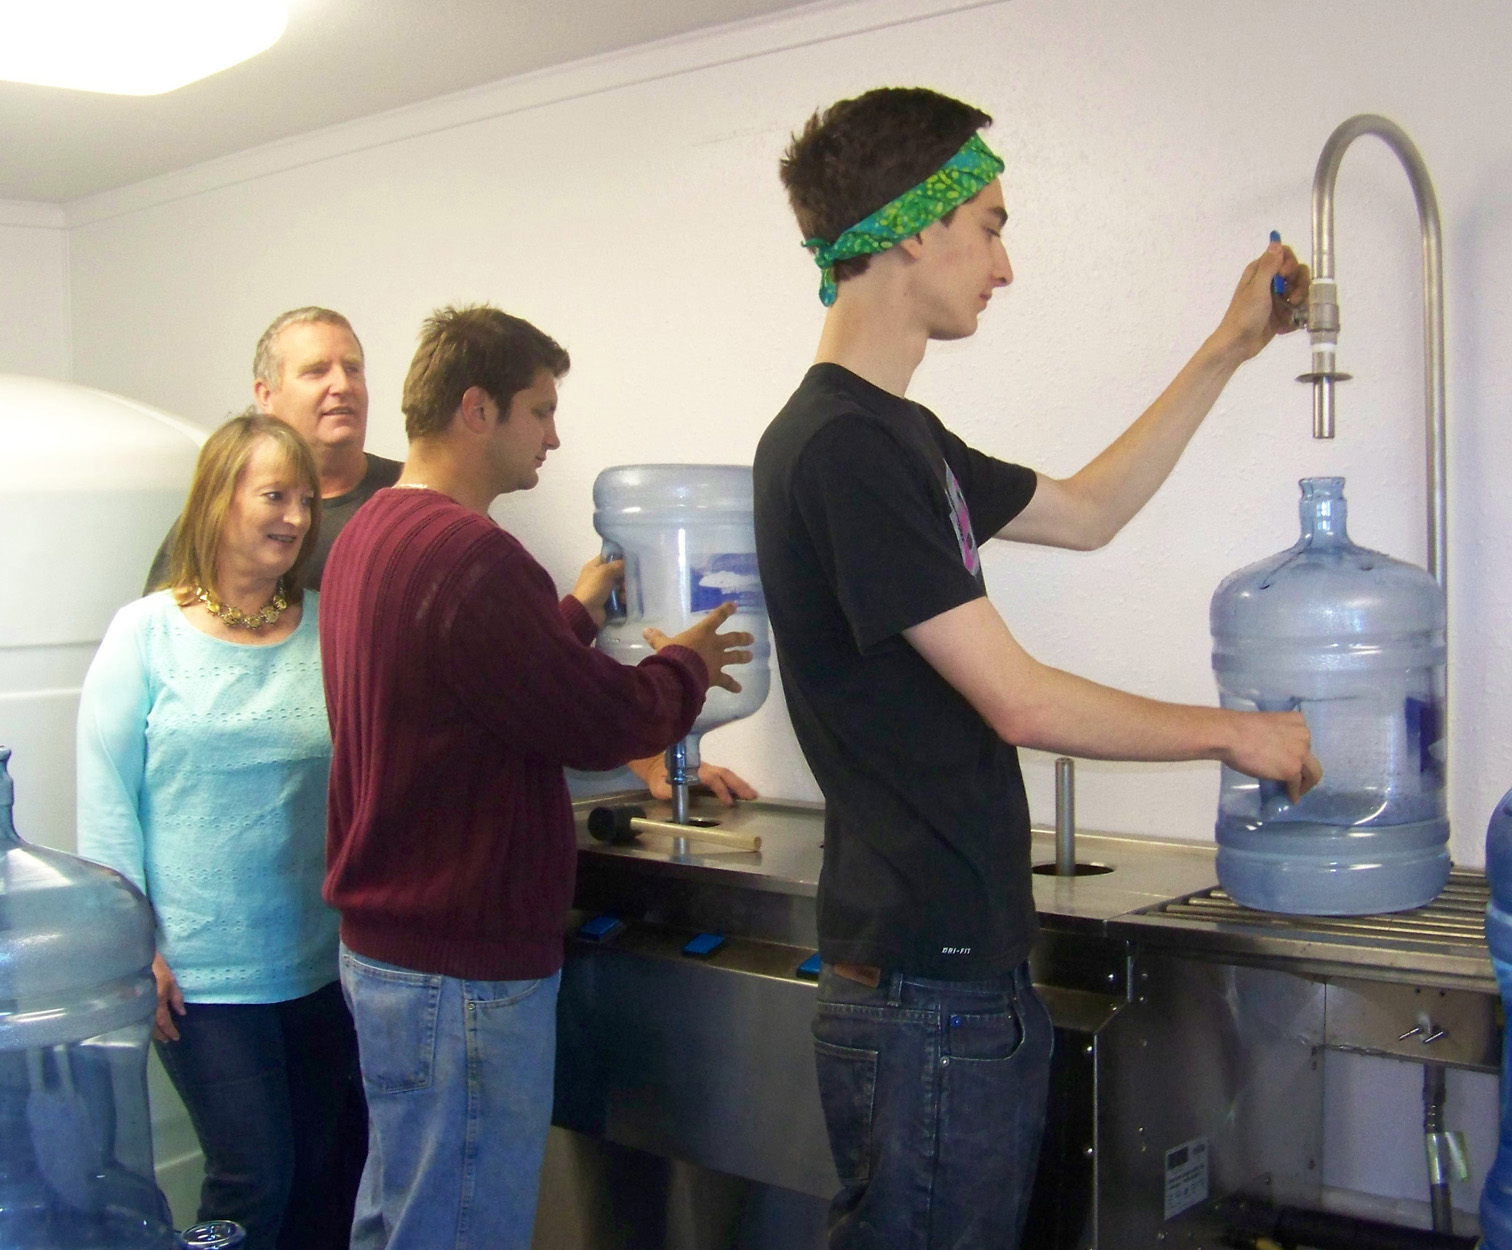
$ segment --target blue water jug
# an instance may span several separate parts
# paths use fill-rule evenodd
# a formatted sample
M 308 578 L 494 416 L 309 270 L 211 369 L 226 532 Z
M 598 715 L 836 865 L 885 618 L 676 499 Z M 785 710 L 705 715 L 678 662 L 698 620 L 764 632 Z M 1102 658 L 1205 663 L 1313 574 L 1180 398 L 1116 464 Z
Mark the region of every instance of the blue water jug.
M 154 1180 L 146 1075 L 147 1045 L 157 998 L 153 976 L 154 924 L 150 907 L 139 891 L 114 871 L 19 839 L 12 820 L 13 786 L 7 766 L 11 750 L 0 746 L 0 1250 L 177 1250 L 168 1208 Z
M 1506 1017 L 1512 1020 L 1512 790 L 1498 802 L 1488 825 L 1486 841 L 1486 872 L 1492 892 L 1486 919 L 1486 935 Z M 1482 1236 L 1487 1250 L 1512 1250 L 1512 1029 L 1504 1029 L 1500 1115 L 1500 1137 L 1496 1157 L 1485 1179 L 1480 1205 Z
M 1235 901 L 1267 911 L 1321 915 L 1352 915 L 1403 910 L 1426 904 L 1444 887 L 1450 870 L 1445 796 L 1445 600 L 1441 589 L 1425 570 L 1353 544 L 1347 535 L 1343 478 L 1311 478 L 1301 481 L 1301 538 L 1292 548 L 1235 572 L 1221 583 L 1211 601 L 1213 663 L 1222 706 L 1238 710 L 1302 710 L 1324 773 L 1321 784 L 1293 804 L 1279 783 L 1257 781 L 1224 766 L 1216 824 L 1218 880 Z
M 625 664 L 634 664 L 652 653 L 641 632 L 652 625 L 671 637 L 723 602 L 734 601 L 738 607 L 724 628 L 753 634 L 752 661 L 731 671 L 743 688 L 738 694 L 713 686 L 687 740 L 689 766 L 699 763 L 698 741 L 702 733 L 755 712 L 767 696 L 770 679 L 770 647 L 765 603 L 756 567 L 752 474 L 749 466 L 673 464 L 618 466 L 600 472 L 593 487 L 595 529 L 603 537 L 605 557 L 625 559 L 624 598 L 613 603 L 596 645 Z

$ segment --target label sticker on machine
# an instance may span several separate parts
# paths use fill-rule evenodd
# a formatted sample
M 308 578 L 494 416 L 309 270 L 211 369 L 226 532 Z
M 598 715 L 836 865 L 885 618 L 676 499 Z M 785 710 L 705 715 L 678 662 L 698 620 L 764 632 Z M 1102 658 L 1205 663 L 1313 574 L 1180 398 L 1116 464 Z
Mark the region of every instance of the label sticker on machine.
M 1164 1182 L 1164 1218 L 1168 1220 L 1186 1210 L 1207 1200 L 1209 1193 L 1208 1151 L 1206 1138 L 1198 1137 L 1166 1151 Z
M 700 567 L 689 567 L 690 612 L 707 612 L 728 601 L 735 601 L 739 612 L 765 612 L 765 607 L 754 551 L 713 555 Z

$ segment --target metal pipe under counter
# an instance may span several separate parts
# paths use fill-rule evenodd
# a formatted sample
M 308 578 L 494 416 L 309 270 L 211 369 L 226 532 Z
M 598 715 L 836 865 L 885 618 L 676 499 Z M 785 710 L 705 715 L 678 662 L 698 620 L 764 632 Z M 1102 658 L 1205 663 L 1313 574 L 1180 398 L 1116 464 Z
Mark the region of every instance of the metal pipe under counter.
M 1322 1049 L 1334 1047 L 1493 1069 L 1498 1046 L 1490 959 L 1475 926 L 1477 874 L 1456 874 L 1442 924 L 1416 916 L 1323 922 L 1246 912 L 1216 891 L 1212 845 L 1082 832 L 1076 860 L 1111 870 L 1094 875 L 1054 875 L 1055 830 L 1034 831 L 1034 894 L 1043 932 L 1031 958 L 1036 985 L 1058 1028 L 1051 1108 L 1025 1245 L 1033 1250 L 1110 1250 L 1212 1244 L 1224 1215 L 1216 1200 L 1235 1193 L 1298 1206 L 1316 1205 L 1322 1188 Z M 560 993 L 557 1124 L 621 1148 L 738 1178 L 807 1206 L 818 1238 L 826 1200 L 838 1189 L 820 1111 L 810 1035 L 823 812 L 818 804 L 753 801 L 729 810 L 703 798 L 691 812 L 728 832 L 761 837 L 760 852 L 697 843 L 675 856 L 670 840 L 651 834 L 625 845 L 603 845 L 581 832 L 575 919 Z M 594 805 L 636 802 L 656 819 L 667 805 L 621 793 L 577 804 L 581 826 Z M 789 1229 L 769 1244 L 808 1244 Z

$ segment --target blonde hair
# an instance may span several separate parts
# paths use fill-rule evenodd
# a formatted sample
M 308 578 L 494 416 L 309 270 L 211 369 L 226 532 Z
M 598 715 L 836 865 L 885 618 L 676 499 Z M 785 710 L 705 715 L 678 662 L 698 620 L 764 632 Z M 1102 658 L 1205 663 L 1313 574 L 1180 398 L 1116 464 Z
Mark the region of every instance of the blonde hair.
M 215 579 L 219 550 L 227 515 L 239 480 L 260 441 L 271 438 L 283 454 L 284 466 L 293 470 L 311 491 L 311 522 L 296 558 L 283 579 L 285 597 L 291 605 L 302 601 L 302 576 L 318 532 L 321 507 L 318 474 L 312 453 L 298 433 L 282 421 L 250 409 L 220 426 L 202 446 L 184 509 L 178 521 L 171 553 L 167 586 L 181 605 L 192 602 L 201 587 L 218 599 L 221 593 Z

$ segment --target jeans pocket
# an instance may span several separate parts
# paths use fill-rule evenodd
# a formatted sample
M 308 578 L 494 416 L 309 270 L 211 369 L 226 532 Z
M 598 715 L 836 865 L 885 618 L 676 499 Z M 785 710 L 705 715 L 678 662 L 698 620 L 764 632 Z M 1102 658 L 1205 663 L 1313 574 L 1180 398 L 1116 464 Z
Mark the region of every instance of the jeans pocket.
M 1019 1002 L 1014 995 L 1006 995 L 988 1010 L 975 1012 L 952 1012 L 948 1017 L 948 1027 L 943 1053 L 956 1063 L 992 1063 L 1011 1059 L 1016 1055 L 1024 1041 L 1025 1029 Z
M 550 982 L 551 978 L 493 981 L 470 980 L 463 984 L 467 1001 L 481 1007 L 508 1007 L 517 1005 L 540 991 Z
M 430 1087 L 434 1073 L 442 977 L 373 965 L 345 950 L 342 954 L 342 975 L 356 1027 L 362 1077 L 369 1093 L 400 1093 Z
M 879 1057 L 879 1050 L 844 1046 L 826 1041 L 816 1035 L 823 1021 L 816 1021 L 815 1049 L 819 1091 L 833 1158 L 839 1178 L 845 1186 L 863 1185 L 870 1179 L 874 1107 Z

